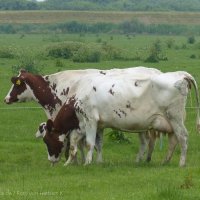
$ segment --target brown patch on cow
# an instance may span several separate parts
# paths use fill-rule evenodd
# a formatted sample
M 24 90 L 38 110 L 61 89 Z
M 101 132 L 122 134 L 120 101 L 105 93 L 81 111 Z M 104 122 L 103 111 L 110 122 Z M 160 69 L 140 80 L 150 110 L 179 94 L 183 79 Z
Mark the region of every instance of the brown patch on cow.
M 54 125 L 56 129 L 62 133 L 66 133 L 65 134 L 69 131 L 79 128 L 79 124 L 78 119 L 76 115 L 76 111 L 75 106 L 76 101 L 75 97 L 71 97 L 63 106 L 60 110 L 56 117 L 54 121 Z
M 79 104 L 82 105 L 83 105 L 83 104 L 82 100 L 79 100 Z
M 191 89 L 192 87 L 192 83 L 190 82 L 192 82 L 189 78 L 185 77 L 183 78 L 187 81 L 188 85 L 188 88 Z
M 109 91 L 110 94 L 114 96 L 114 90 L 113 92 L 112 87 Z
M 113 89 L 115 85 L 116 84 L 114 84 L 113 84 L 110 89 L 109 92 L 110 94 L 114 96 L 115 91 L 114 93 Z
M 47 107 L 48 111 L 49 109 L 50 115 L 52 115 L 55 109 L 57 104 L 62 105 L 62 102 L 52 90 L 53 88 L 52 88 L 47 80 L 45 80 L 45 78 L 40 75 L 35 75 L 31 73 L 26 72 L 22 72 L 19 77 L 16 78 L 22 78 L 23 83 L 25 83 L 29 86 L 37 100 L 40 105 L 46 109 Z M 23 90 L 23 92 L 26 88 L 27 87 L 22 85 L 24 84 L 22 84 L 18 87 L 24 86 L 21 90 Z M 16 89 L 16 87 L 15 86 L 12 92 L 19 93 Z M 54 83 L 54 89 L 54 91 L 56 86 Z
M 132 104 L 128 101 L 126 105 L 126 108 L 130 110 L 131 111 L 135 110 L 134 109 L 131 105 Z
M 82 115 L 88 120 L 87 114 L 86 113 L 81 107 L 81 105 L 84 103 L 82 101 L 77 99 L 76 103 L 75 104 L 75 111 L 80 114 Z
M 63 92 L 62 90 L 61 95 L 63 95 L 67 96 L 69 92 L 69 87 L 66 88 L 68 89 L 63 89 Z
M 56 90 L 56 85 L 57 87 L 56 83 L 53 83 L 52 88 L 55 92 Z
M 100 74 L 106 75 L 106 72 L 102 71 L 100 71 Z
M 95 86 L 93 86 L 93 89 L 96 93 L 97 90 Z
M 119 109 L 120 114 L 121 112 L 126 118 L 127 114 L 124 110 L 123 110 Z
M 113 110 L 120 119 L 121 117 L 121 115 L 118 111 L 114 110 Z

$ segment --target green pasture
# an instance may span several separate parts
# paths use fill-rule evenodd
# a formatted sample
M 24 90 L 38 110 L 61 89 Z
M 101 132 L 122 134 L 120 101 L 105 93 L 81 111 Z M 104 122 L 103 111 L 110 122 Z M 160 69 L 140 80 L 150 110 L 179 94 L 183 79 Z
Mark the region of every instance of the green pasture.
M 143 162 L 139 164 L 134 163 L 137 154 L 139 142 L 136 134 L 127 133 L 124 135 L 130 139 L 131 143 L 118 143 L 109 139 L 109 130 L 105 130 L 104 137 L 103 157 L 105 161 L 101 164 L 96 164 L 94 154 L 94 162 L 90 166 L 76 165 L 64 167 L 64 158 L 55 166 L 51 167 L 47 159 L 47 155 L 46 148 L 42 141 L 35 139 L 35 133 L 40 122 L 46 121 L 46 117 L 43 111 L 37 104 L 32 102 L 9 105 L 4 104 L 3 101 L 11 85 L 10 79 L 13 74 L 12 70 L 12 66 L 20 64 L 21 60 L 30 58 L 36 62 L 35 66 L 42 66 L 41 74 L 50 74 L 61 70 L 95 68 L 103 69 L 133 67 L 134 66 L 143 66 L 154 67 L 166 71 L 184 70 L 192 74 L 196 79 L 200 88 L 200 37 L 195 37 L 195 44 L 188 44 L 186 36 L 163 36 L 131 35 L 90 35 L 49 35 L 45 34 L 41 35 L 25 35 L 22 39 L 21 34 L 17 35 L 0 35 L 0 49 L 8 50 L 14 52 L 14 58 L 4 58 L 0 56 L 0 199 L 12 200 L 19 199 L 47 199 L 90 200 L 88 199 L 101 200 L 124 200 L 128 199 L 143 200 L 177 200 L 181 199 L 194 200 L 200 199 L 200 137 L 196 131 L 195 125 L 196 119 L 195 108 L 189 108 L 195 106 L 193 91 L 188 99 L 186 124 L 189 134 L 187 161 L 187 165 L 184 169 L 178 167 L 180 152 L 180 148 L 177 147 L 170 164 L 166 165 L 161 165 L 167 150 L 167 138 L 163 137 L 162 146 L 160 141 L 157 140 L 151 163 Z M 96 46 L 99 40 L 122 50 L 129 55 L 139 55 L 141 59 L 129 60 L 124 59 L 118 60 L 102 60 L 97 63 L 74 63 L 73 61 L 60 58 L 47 57 L 45 53 L 48 46 L 67 41 L 77 41 Z M 159 39 L 161 43 L 162 52 L 168 59 L 157 63 L 148 63 L 143 61 L 148 55 L 151 44 Z M 169 39 L 173 40 L 173 48 L 167 48 L 166 43 Z

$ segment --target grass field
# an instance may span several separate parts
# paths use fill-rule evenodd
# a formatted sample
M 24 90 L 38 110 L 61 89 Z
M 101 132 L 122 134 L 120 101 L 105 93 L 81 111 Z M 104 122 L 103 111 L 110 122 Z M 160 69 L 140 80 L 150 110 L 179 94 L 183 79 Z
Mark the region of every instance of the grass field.
M 186 125 L 189 132 L 189 136 L 187 164 L 185 168 L 178 168 L 180 150 L 178 146 L 170 164 L 164 166 L 160 164 L 166 153 L 167 145 L 167 138 L 163 138 L 163 145 L 162 149 L 158 139 L 151 163 L 147 164 L 145 161 L 139 164 L 134 162 L 138 148 L 138 139 L 136 134 L 125 134 L 131 140 L 130 144 L 123 143 L 119 144 L 114 141 L 110 141 L 108 135 L 108 131 L 105 131 L 103 153 L 104 163 L 99 165 L 94 162 L 92 165 L 85 167 L 81 165 L 75 166 L 63 167 L 64 162 L 64 158 L 55 166 L 51 168 L 47 158 L 46 148 L 42 141 L 35 139 L 35 133 L 40 122 L 46 121 L 46 117 L 41 108 L 35 109 L 28 108 L 39 106 L 34 102 L 9 105 L 4 105 L 3 100 L 11 85 L 10 79 L 12 75 L 11 67 L 19 63 L 21 58 L 30 55 L 43 67 L 42 73 L 47 74 L 53 73 L 59 70 L 95 68 L 106 69 L 115 67 L 122 68 L 141 65 L 145 66 L 154 67 L 166 71 L 185 70 L 192 74 L 196 79 L 200 87 L 200 53 L 199 46 L 200 38 L 196 37 L 196 44 L 187 44 L 187 38 L 179 36 L 136 36 L 129 38 L 123 35 L 114 35 L 111 41 L 109 35 L 85 35 L 83 38 L 78 35 L 27 35 L 22 39 L 17 35 L 1 35 L 0 40 L 1 47 L 10 48 L 19 53 L 19 57 L 11 58 L 0 58 L 0 139 L 0 199 L 12 200 L 25 199 L 53 199 L 86 200 L 90 199 L 121 200 L 132 199 L 141 200 L 145 199 L 152 200 L 178 200 L 182 199 L 195 200 L 200 198 L 199 190 L 200 186 L 200 181 L 199 177 L 200 171 L 200 136 L 196 133 L 195 124 L 195 109 L 187 108 L 187 116 Z M 70 60 L 59 59 L 63 64 L 60 68 L 56 67 L 57 59 L 49 58 L 42 55 L 48 45 L 55 44 L 55 36 L 57 42 L 72 41 L 80 41 L 86 43 L 95 43 L 98 38 L 121 49 L 125 49 L 129 53 L 135 54 L 138 52 L 144 56 L 148 53 L 148 48 L 158 37 L 161 41 L 163 50 L 169 60 L 156 63 L 147 63 L 142 60 L 107 60 L 96 63 L 75 63 Z M 165 43 L 168 39 L 174 39 L 174 47 L 170 49 L 166 48 Z M 194 100 L 188 99 L 188 107 L 194 104 Z M 192 54 L 196 55 L 194 59 L 190 58 Z M 187 46 L 182 48 L 183 44 Z
M 17 23 L 21 24 L 28 23 L 57 23 L 73 21 L 73 20 L 81 22 L 90 23 L 104 22 L 119 23 L 124 21 L 128 21 L 136 19 L 143 23 L 148 24 L 182 24 L 199 25 L 200 13 L 196 12 L 130 12 L 104 11 L 106 12 L 98 11 L 16 11 L 0 11 L 0 24 L 6 23 L 10 23 L 14 24 Z

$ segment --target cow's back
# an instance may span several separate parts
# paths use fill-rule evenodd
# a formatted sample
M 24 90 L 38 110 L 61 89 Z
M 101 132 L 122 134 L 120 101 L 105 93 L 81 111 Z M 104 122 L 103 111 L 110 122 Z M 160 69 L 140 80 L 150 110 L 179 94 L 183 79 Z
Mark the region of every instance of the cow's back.
M 105 127 L 120 127 L 124 130 L 132 130 L 133 126 L 139 129 L 141 125 L 140 123 L 145 117 L 148 125 L 148 121 L 149 115 L 158 108 L 152 109 L 151 86 L 151 80 L 148 76 L 137 74 L 135 76 L 127 74 L 121 74 L 123 75 L 116 74 L 118 75 L 106 76 L 98 76 L 92 77 L 88 76 L 87 78 L 80 80 L 78 84 L 73 93 L 69 95 L 74 96 L 77 101 L 77 110 L 82 112 L 86 114 L 87 118 L 95 118 L 99 123 L 101 125 Z M 149 110 L 148 115 L 142 115 L 140 114 L 143 109 L 145 111 Z M 145 124 L 142 122 L 142 127 Z

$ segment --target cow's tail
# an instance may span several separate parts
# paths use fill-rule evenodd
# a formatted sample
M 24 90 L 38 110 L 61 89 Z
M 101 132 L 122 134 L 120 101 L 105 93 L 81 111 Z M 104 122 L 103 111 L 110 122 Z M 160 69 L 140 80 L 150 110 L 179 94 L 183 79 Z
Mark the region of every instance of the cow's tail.
M 188 73 L 187 73 L 185 77 L 185 81 L 186 79 L 187 81 L 190 89 L 193 84 L 193 86 L 195 91 L 196 103 L 197 119 L 197 123 L 196 121 L 197 125 L 197 129 L 200 134 L 200 102 L 199 95 L 198 86 L 193 76 Z

